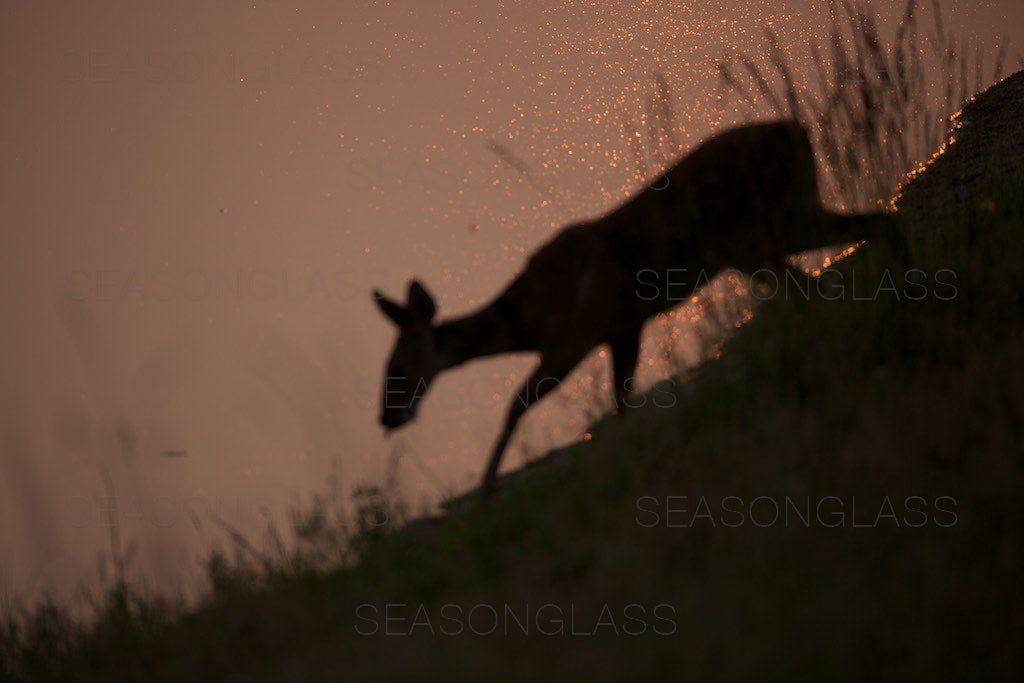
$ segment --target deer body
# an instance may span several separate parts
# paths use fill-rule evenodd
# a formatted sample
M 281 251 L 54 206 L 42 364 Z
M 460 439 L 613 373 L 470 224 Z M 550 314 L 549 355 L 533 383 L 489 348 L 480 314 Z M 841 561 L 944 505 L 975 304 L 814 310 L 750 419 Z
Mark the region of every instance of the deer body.
M 411 282 L 406 307 L 374 292 L 378 305 L 398 326 L 401 332 L 388 366 L 380 421 L 389 430 L 414 419 L 417 404 L 436 374 L 474 358 L 512 352 L 540 351 L 540 363 L 513 400 L 484 476 L 482 491 L 485 497 L 494 489 L 501 457 L 522 414 L 552 389 L 597 345 L 610 345 L 617 403 L 621 406 L 637 362 L 642 327 L 648 318 L 675 305 L 720 271 L 731 267 L 750 274 L 762 268 L 786 269 L 786 256 L 812 248 L 862 240 L 881 233 L 877 215 L 838 215 L 820 206 L 812 148 L 804 130 L 793 121 L 739 127 L 706 141 L 643 191 L 602 218 L 566 227 L 536 251 L 520 274 L 490 303 L 472 314 L 434 324 L 434 301 L 418 281 Z M 641 297 L 637 276 L 647 270 L 664 275 L 669 270 L 686 273 L 684 285 L 676 281 L 671 298 L 664 287 L 655 294 Z

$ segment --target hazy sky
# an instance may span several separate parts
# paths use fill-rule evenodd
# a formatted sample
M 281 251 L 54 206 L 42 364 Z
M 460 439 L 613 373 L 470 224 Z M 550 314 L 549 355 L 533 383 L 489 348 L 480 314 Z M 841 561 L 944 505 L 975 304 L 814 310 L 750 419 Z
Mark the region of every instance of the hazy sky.
M 0 44 L 2 228 L 0 313 L 4 320 L 0 403 L 0 595 L 90 584 L 110 547 L 108 521 L 113 513 L 124 541 L 137 544 L 132 574 L 160 588 L 189 584 L 199 556 L 218 535 L 211 512 L 255 537 L 292 497 L 324 492 L 328 475 L 337 474 L 343 488 L 386 480 L 388 455 L 400 452 L 399 485 L 415 506 L 475 484 L 512 390 L 533 361 L 529 356 L 493 360 L 444 375 L 435 383 L 417 421 L 386 442 L 376 421 L 381 379 L 394 331 L 369 300 L 373 286 L 402 297 L 408 278 L 418 275 L 437 296 L 442 316 L 463 312 L 496 294 L 533 248 L 569 219 L 602 213 L 637 184 L 621 125 L 641 113 L 655 72 L 667 77 L 679 119 L 678 140 L 689 145 L 729 115 L 714 111 L 714 61 L 728 49 L 759 50 L 761 22 L 771 22 L 788 46 L 823 36 L 828 3 L 787 0 L 727 0 L 717 3 L 630 2 L 370 3 L 357 8 L 331 3 L 4 2 Z M 1019 0 L 945 2 L 947 25 L 995 50 L 998 35 L 1009 31 L 1011 70 L 1024 43 L 1024 11 Z M 520 444 L 531 453 L 580 433 L 585 407 L 568 395 L 551 401 L 561 420 L 527 419 Z M 489 139 L 501 144 L 534 169 L 529 183 L 487 148 Z M 591 371 L 584 371 L 572 387 L 586 395 Z M 505 462 L 523 462 L 515 447 Z

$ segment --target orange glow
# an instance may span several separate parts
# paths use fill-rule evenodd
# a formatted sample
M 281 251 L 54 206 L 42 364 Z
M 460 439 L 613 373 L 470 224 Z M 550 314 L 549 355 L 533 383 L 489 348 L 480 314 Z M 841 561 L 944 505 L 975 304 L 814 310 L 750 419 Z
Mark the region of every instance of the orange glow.
M 898 203 L 902 199 L 904 191 L 913 179 L 925 171 L 939 158 L 945 154 L 949 147 L 957 142 L 956 134 L 964 124 L 961 119 L 963 108 L 950 116 L 951 130 L 947 142 L 940 146 L 925 163 L 921 164 L 916 168 L 907 173 L 904 179 L 897 188 L 896 193 L 889 201 L 889 205 L 893 211 L 898 211 Z M 968 101 L 968 103 L 975 101 L 973 96 Z

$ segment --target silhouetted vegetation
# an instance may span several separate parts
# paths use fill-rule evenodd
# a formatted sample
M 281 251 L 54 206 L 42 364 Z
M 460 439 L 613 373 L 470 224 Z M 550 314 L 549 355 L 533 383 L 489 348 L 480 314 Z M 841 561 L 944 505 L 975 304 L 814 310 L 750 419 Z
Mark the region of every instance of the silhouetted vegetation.
M 35 681 L 343 680 L 453 678 L 522 680 L 689 678 L 698 680 L 804 678 L 1013 679 L 1024 667 L 1024 608 L 1018 574 L 1024 563 L 1022 512 L 1024 408 L 1018 383 L 1024 375 L 1024 270 L 1024 177 L 985 188 L 988 200 L 930 227 L 928 243 L 910 241 L 913 264 L 930 288 L 924 299 L 906 297 L 906 281 L 880 288 L 892 266 L 882 253 L 865 248 L 832 267 L 847 296 L 812 287 L 808 297 L 773 298 L 711 359 L 672 385 L 672 407 L 655 404 L 594 424 L 592 437 L 504 479 L 502 491 L 487 509 L 465 502 L 443 517 L 408 521 L 406 510 L 378 488 L 357 491 L 354 516 L 345 515 L 335 490 L 294 517 L 295 540 L 287 543 L 274 528 L 257 544 L 226 528 L 232 546 L 207 560 L 211 591 L 197 607 L 137 594 L 118 573 L 86 624 L 49 599 L 33 606 L 6 605 L 0 624 L 0 679 Z M 916 85 L 918 12 L 910 2 L 893 50 L 883 49 L 870 16 L 845 2 L 835 30 L 852 29 L 854 48 L 832 34 L 833 65 L 820 67 L 822 98 L 805 100 L 771 36 L 769 54 L 786 86 L 778 106 L 818 125 L 820 151 L 848 205 L 889 198 L 903 172 L 918 162 L 912 150 L 945 140 L 945 129 L 930 129 Z M 675 608 L 673 635 L 488 635 L 361 635 L 356 628 L 359 605 L 405 604 L 406 632 L 419 604 L 435 615 L 442 605 L 558 605 L 592 627 L 604 605 L 667 604 Z M 690 523 L 696 499 L 836 497 L 871 513 L 872 526 L 778 525 L 669 524 L 667 500 L 686 495 Z M 916 526 L 876 515 L 884 500 L 954 498 L 955 519 Z M 934 46 L 960 77 L 946 79 L 948 109 L 967 89 L 966 51 L 936 23 Z M 765 97 L 771 90 L 768 77 L 748 60 L 740 62 Z M 936 273 L 953 273 L 954 288 L 936 296 Z M 865 185 L 870 169 L 886 173 L 881 186 Z
M 748 55 L 734 55 L 720 61 L 718 67 L 724 91 L 735 93 L 756 113 L 766 107 L 777 116 L 796 118 L 812 133 L 823 164 L 825 183 L 833 200 L 850 209 L 887 204 L 906 174 L 919 166 L 946 143 L 948 117 L 955 113 L 970 96 L 1003 77 L 1007 48 L 1003 41 L 990 61 L 981 45 L 969 45 L 966 40 L 947 30 L 937 0 L 931 3 L 930 29 L 921 24 L 929 19 L 918 0 L 908 0 L 890 43 L 879 29 L 877 17 L 870 3 L 847 0 L 829 0 L 833 26 L 825 45 L 816 41 L 810 46 L 813 67 L 808 73 L 795 67 L 772 28 L 765 26 L 767 66 L 761 66 Z
M 1024 182 L 1018 181 L 991 191 L 992 204 L 935 227 L 939 237 L 915 265 L 930 276 L 942 268 L 955 272 L 955 296 L 909 301 L 897 293 L 872 291 L 889 265 L 868 248 L 835 267 L 873 300 L 771 300 L 720 352 L 674 388 L 673 408 L 648 407 L 594 424 L 592 439 L 551 455 L 544 462 L 506 478 L 500 495 L 485 509 L 470 503 L 442 517 L 400 525 L 380 492 L 364 491 L 358 521 L 315 512 L 304 529 L 306 554 L 276 556 L 237 544 L 234 556 L 215 555 L 208 566 L 213 591 L 197 610 L 134 595 L 121 585 L 101 600 L 94 625 L 80 625 L 50 602 L 4 621 L 2 658 L 5 677 L 23 680 L 221 680 L 242 671 L 252 680 L 332 680 L 455 671 L 469 677 L 562 679 L 583 667 L 599 680 L 682 672 L 701 679 L 823 675 L 860 680 L 871 671 L 895 677 L 1008 678 L 1022 665 L 1019 645 L 1024 629 L 1017 573 L 1022 561 L 1019 490 L 1024 481 L 1019 452 L 1024 420 L 1016 379 L 1024 374 L 1018 339 L 1024 334 L 1024 277 L 1016 264 L 1024 255 Z M 672 637 L 464 635 L 361 636 L 355 630 L 358 605 L 414 605 L 556 605 L 574 608 L 579 624 L 594 623 L 602 604 L 672 604 L 677 630 Z M 815 524 L 731 527 L 692 520 L 693 501 L 727 496 L 805 499 L 835 496 L 846 501 L 844 525 L 833 528 Z M 920 527 L 875 516 L 883 499 L 950 497 L 953 514 Z M 669 526 L 668 496 L 689 496 L 688 514 L 675 517 L 688 527 Z M 322 562 L 303 559 L 319 555 L 319 538 L 346 556 Z M 850 514 L 869 523 L 870 528 L 852 528 Z M 659 512 L 659 523 L 649 527 L 651 507 Z

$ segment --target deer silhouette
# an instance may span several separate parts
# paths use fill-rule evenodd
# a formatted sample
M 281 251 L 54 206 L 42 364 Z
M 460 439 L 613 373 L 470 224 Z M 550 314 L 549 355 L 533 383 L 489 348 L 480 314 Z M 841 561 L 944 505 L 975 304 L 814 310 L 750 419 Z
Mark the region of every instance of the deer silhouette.
M 616 404 L 624 406 L 638 357 L 642 326 L 648 318 L 675 305 L 716 274 L 729 267 L 749 274 L 766 267 L 778 272 L 788 270 L 787 256 L 806 250 L 882 237 L 902 242 L 889 214 L 837 214 L 820 204 L 812 146 L 806 133 L 795 121 L 782 121 L 735 128 L 705 141 L 637 195 L 601 218 L 565 227 L 531 256 L 524 270 L 491 302 L 471 314 L 435 323 L 435 302 L 419 280 L 410 282 L 405 306 L 374 290 L 373 299 L 400 331 L 386 370 L 380 422 L 389 431 L 414 419 L 419 402 L 437 374 L 473 359 L 511 352 L 540 351 L 540 362 L 513 400 L 490 457 L 480 490 L 485 499 L 494 491 L 501 458 L 522 414 L 554 388 L 596 345 L 610 346 Z M 671 295 L 668 287 L 639 287 L 641 273 L 675 273 Z

